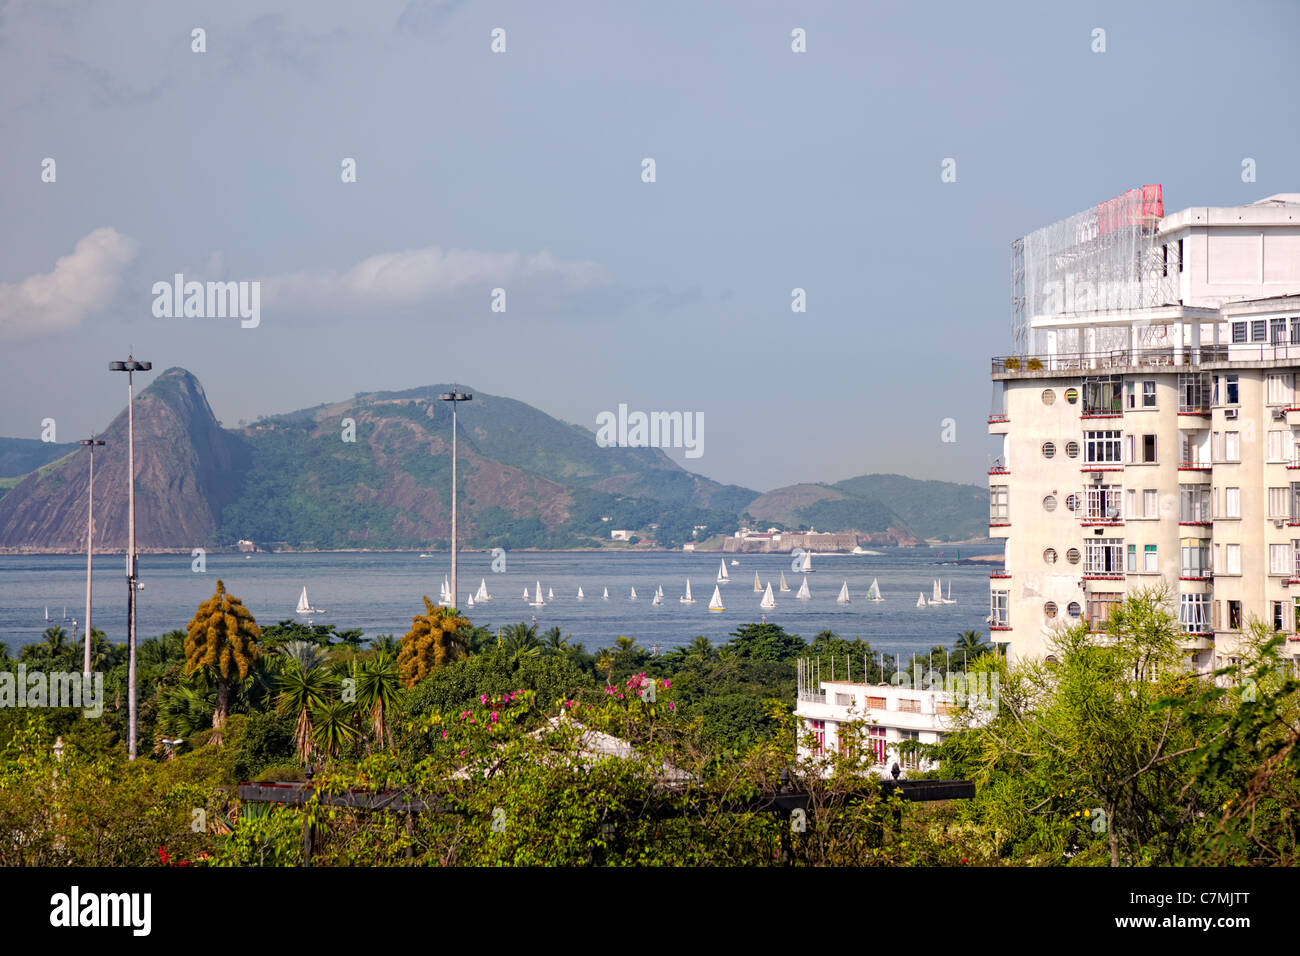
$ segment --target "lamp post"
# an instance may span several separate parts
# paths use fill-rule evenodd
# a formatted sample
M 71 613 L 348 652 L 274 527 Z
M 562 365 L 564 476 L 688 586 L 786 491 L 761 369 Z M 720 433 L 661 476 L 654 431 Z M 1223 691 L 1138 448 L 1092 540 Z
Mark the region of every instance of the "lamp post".
M 137 757 L 137 670 L 136 613 L 137 567 L 135 539 L 134 469 L 133 452 L 133 372 L 151 370 L 151 362 L 134 360 L 130 354 L 127 361 L 111 361 L 109 367 L 111 371 L 125 371 L 128 375 L 128 547 L 127 562 L 128 614 L 128 752 L 130 761 Z
M 94 454 L 95 448 L 104 446 L 105 442 L 100 439 L 96 439 L 93 434 L 89 439 L 80 440 L 79 444 L 89 447 L 90 455 L 88 494 L 87 559 L 86 604 L 85 616 L 86 624 L 86 632 L 83 670 L 86 677 L 90 676 L 92 663 L 91 654 L 92 614 L 93 525 L 93 504 Z
M 457 607 L 459 600 L 457 569 L 458 537 L 457 532 L 457 416 L 456 403 L 472 400 L 472 394 L 454 391 L 438 395 L 440 400 L 451 402 L 453 410 L 453 424 L 452 435 L 453 439 L 452 460 L 452 526 L 451 549 L 451 583 L 452 607 Z

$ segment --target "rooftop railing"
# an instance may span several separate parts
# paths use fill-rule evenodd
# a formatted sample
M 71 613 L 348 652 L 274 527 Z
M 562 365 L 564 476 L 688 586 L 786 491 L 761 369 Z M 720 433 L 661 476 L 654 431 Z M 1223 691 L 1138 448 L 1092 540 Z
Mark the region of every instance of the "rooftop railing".
M 1186 346 L 1179 350 L 1172 347 L 1140 349 L 1121 349 L 1100 351 L 1029 356 L 1000 356 L 992 358 L 992 374 L 1025 372 L 1087 370 L 1138 366 L 1171 368 L 1226 361 L 1229 357 L 1229 347 L 1225 345 L 1213 346 L 1202 345 L 1198 347 Z M 1240 354 L 1237 346 L 1230 353 L 1233 359 L 1249 360 L 1254 357 Z M 1287 358 L 1286 348 L 1279 345 L 1277 358 Z M 1292 352 L 1293 357 L 1300 358 L 1300 344 Z

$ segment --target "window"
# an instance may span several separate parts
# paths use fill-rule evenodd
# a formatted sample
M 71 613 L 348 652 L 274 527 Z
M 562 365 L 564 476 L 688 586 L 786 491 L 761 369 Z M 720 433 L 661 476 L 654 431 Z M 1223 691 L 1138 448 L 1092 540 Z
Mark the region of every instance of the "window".
M 1117 376 L 1086 378 L 1083 384 L 1083 414 L 1120 414 L 1122 410 L 1121 388 L 1122 380 Z
M 1134 544 L 1128 544 L 1126 551 L 1126 570 L 1129 572 L 1137 572 L 1137 557 L 1136 552 L 1137 546 Z
M 1224 488 L 1224 512 L 1223 517 L 1230 518 L 1241 518 L 1240 501 L 1240 488 Z
M 1066 389 L 1065 395 L 1067 402 L 1072 405 L 1078 403 L 1079 394 L 1077 389 L 1073 388 Z M 1300 327 L 1300 320 L 1292 320 L 1297 322 L 1297 327 Z
M 1156 383 L 1153 381 L 1144 381 L 1142 384 L 1142 408 L 1156 408 Z
M 887 705 L 886 698 L 882 697 L 869 697 L 866 698 L 866 709 L 884 710 L 887 709 Z
M 1287 339 L 1287 322 L 1286 318 L 1274 318 L 1270 320 L 1270 341 L 1275 345 L 1285 344 Z
M 1149 573 L 1158 572 L 1157 546 L 1153 544 L 1144 545 L 1144 556 L 1143 571 Z
M 1294 382 L 1293 373 L 1267 373 L 1266 378 L 1266 404 L 1288 406 L 1292 405 L 1293 387 Z
M 1053 565 L 1057 562 L 1058 555 L 1054 548 L 1048 547 L 1043 551 L 1043 557 L 1046 564 Z
M 1291 492 L 1291 508 L 1290 513 L 1295 516 L 1300 516 L 1300 482 L 1292 482 L 1290 486 Z
M 1285 619 L 1283 611 L 1283 603 L 1279 601 L 1272 602 L 1273 620 L 1273 626 L 1275 631 L 1282 631 L 1284 628 Z
M 1240 630 L 1242 619 L 1242 605 L 1240 600 L 1227 600 L 1228 618 L 1228 628 L 1231 630 Z
M 1078 510 L 1080 503 L 1080 495 L 1073 493 L 1066 497 L 1066 506 L 1069 511 L 1073 512 Z
M 1187 523 L 1206 523 L 1211 520 L 1209 488 L 1199 485 L 1181 485 L 1180 490 L 1180 522 Z
M 1300 344 L 1300 317 L 1291 317 L 1290 322 L 1291 333 L 1290 340 L 1291 344 Z
M 869 745 L 873 753 L 875 763 L 885 764 L 886 758 L 886 732 L 884 728 L 880 727 L 872 727 L 868 729 Z
M 1180 575 L 1185 578 L 1201 578 L 1208 577 L 1211 572 L 1211 560 L 1209 542 L 1205 540 L 1192 538 L 1185 538 L 1180 541 L 1181 564 Z
M 1241 457 L 1240 454 L 1240 432 L 1236 431 L 1229 431 L 1224 433 L 1224 461 L 1229 462 L 1239 462 Z
M 991 591 L 991 612 L 990 619 L 992 627 L 1009 627 L 1009 591 Z
M 1067 614 L 1072 618 L 1077 619 L 1081 614 L 1081 605 L 1077 602 L 1070 602 L 1067 608 Z
M 1224 375 L 1225 396 L 1224 400 L 1226 404 L 1233 405 L 1239 404 L 1239 390 L 1238 375 Z
M 1178 377 L 1179 399 L 1179 410 L 1185 412 L 1200 411 L 1209 408 L 1210 390 L 1208 373 L 1180 373 Z
M 1284 430 L 1269 430 L 1267 444 L 1267 460 L 1276 462 L 1289 460 L 1290 456 L 1289 441 L 1291 437 L 1291 432 Z
M 1121 485 L 1101 485 L 1089 487 L 1085 490 L 1086 498 L 1085 512 L 1083 516 L 1084 520 L 1099 521 L 1118 520 L 1121 515 Z
M 1185 633 L 1208 633 L 1210 629 L 1210 596 L 1205 594 L 1180 594 L 1179 620 Z
M 1128 489 L 1125 494 L 1125 516 L 1128 518 L 1139 518 L 1143 516 L 1138 505 L 1137 493 L 1135 489 Z
M 1159 516 L 1158 490 L 1154 489 L 1146 489 L 1143 494 L 1144 496 L 1144 517 L 1154 518 Z
M 1046 619 L 1051 620 L 1056 619 L 1058 612 L 1058 607 L 1056 603 L 1052 601 L 1047 601 L 1044 606 L 1044 614 Z
M 1264 319 L 1250 320 L 1250 333 L 1252 342 L 1265 342 L 1267 339 L 1267 320 Z
M 1053 458 L 1056 452 L 1056 447 L 1054 442 L 1049 441 L 1042 444 L 1042 453 L 1044 458 L 1049 459 Z
M 1157 436 L 1153 434 L 1142 435 L 1141 456 L 1140 462 L 1145 463 L 1156 463 L 1156 440 Z
M 1178 269 L 1181 273 L 1185 267 L 1185 260 L 1183 256 L 1184 250 L 1184 240 L 1180 238 L 1177 243 L 1177 256 L 1178 254 L 1177 265 Z
M 1065 448 L 1068 457 L 1073 459 L 1078 457 L 1080 452 L 1080 446 L 1078 442 L 1074 441 L 1068 441 Z
M 1050 405 L 1054 404 L 1056 396 L 1054 390 L 1050 389 L 1044 389 L 1041 395 L 1041 399 L 1044 405 L 1050 406 Z
M 1003 485 L 995 485 L 990 487 L 990 523 L 1004 523 L 1009 521 L 1009 486 Z
M 1122 539 L 1114 538 L 1103 538 L 1085 543 L 1084 568 L 1085 574 L 1122 574 L 1121 561 Z
M 816 753 L 820 754 L 824 752 L 826 731 L 825 726 L 826 722 L 823 720 L 810 720 L 810 725 L 814 740 L 814 748 Z
M 1091 629 L 1098 630 L 1103 629 L 1111 611 L 1122 602 L 1123 595 L 1119 593 L 1105 592 L 1095 592 L 1088 595 L 1088 618 Z
M 1232 323 L 1232 343 L 1245 343 L 1247 340 L 1247 334 L 1246 323 L 1243 321 Z
M 1289 518 L 1289 507 L 1291 492 L 1290 487 L 1270 487 L 1268 491 L 1268 517 L 1273 518 Z
M 1117 430 L 1107 430 L 1103 431 L 1089 431 L 1085 433 L 1085 461 L 1089 463 L 1121 463 L 1121 432 Z
M 1043 506 L 1045 511 L 1049 512 L 1054 512 L 1057 506 L 1057 498 L 1053 495 L 1046 495 L 1043 500 Z
M 1288 544 L 1269 544 L 1269 575 L 1290 576 L 1294 564 L 1292 547 Z
M 840 692 L 836 692 L 834 696 L 834 701 L 837 706 L 843 706 L 852 707 L 855 701 L 853 695 Z
M 1078 564 L 1081 558 L 1080 550 L 1072 547 L 1067 550 L 1066 557 L 1068 563 L 1073 564 Z
M 1224 546 L 1225 562 L 1223 573 L 1231 575 L 1241 575 L 1241 544 L 1227 544 Z
M 921 701 L 914 699 L 900 698 L 898 704 L 898 711 L 908 713 L 921 713 Z

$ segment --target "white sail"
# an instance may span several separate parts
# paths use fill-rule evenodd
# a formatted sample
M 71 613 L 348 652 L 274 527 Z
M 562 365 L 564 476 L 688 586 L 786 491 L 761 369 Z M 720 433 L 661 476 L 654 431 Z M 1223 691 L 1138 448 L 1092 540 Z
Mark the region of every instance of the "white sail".
M 523 600 L 527 601 L 530 600 L 529 591 L 525 586 L 523 593 Z
M 847 585 L 847 581 L 845 581 L 837 599 L 837 603 L 842 604 L 846 604 L 850 603 L 850 597 Z
M 686 581 L 685 595 L 678 599 L 680 603 L 686 604 L 695 603 L 695 600 L 692 595 L 690 579 L 688 578 Z
M 546 602 L 543 598 L 542 591 L 540 585 L 540 581 L 535 581 L 534 600 L 530 602 L 530 606 L 537 607 L 545 606 Z
M 756 570 L 754 578 L 754 593 L 763 593 L 763 588 L 760 582 L 758 573 Z
M 585 598 L 582 587 L 580 585 L 577 592 L 577 600 L 584 600 Z
M 602 599 L 607 601 L 609 598 L 609 594 L 608 589 L 606 586 L 603 590 Z
M 717 578 L 717 583 L 725 583 L 729 581 L 729 577 L 724 559 L 720 562 L 720 566 Z
M 308 597 L 307 588 L 304 586 L 300 595 L 300 598 L 296 609 L 297 613 L 310 613 L 312 610 Z
M 811 598 L 811 594 L 806 577 L 805 575 L 800 588 L 796 595 L 797 598 L 801 600 L 807 600 Z
M 760 603 L 760 608 L 765 609 L 771 609 L 776 607 L 777 605 L 770 582 L 767 585 Z
M 878 579 L 873 578 L 873 581 L 867 593 L 867 600 L 874 602 L 883 602 L 883 597 L 880 592 L 878 584 Z
M 725 610 L 725 606 L 723 605 L 719 587 L 715 584 L 715 589 L 708 608 L 709 611 L 721 611 Z
M 477 592 L 474 596 L 478 602 L 488 601 L 492 599 L 486 588 L 486 583 L 485 579 L 481 579 L 481 583 Z
M 811 573 L 813 570 L 811 560 L 811 551 L 804 551 L 803 560 L 800 571 L 804 573 Z
M 951 598 L 951 578 L 948 583 L 948 591 L 947 595 L 945 599 L 945 603 L 949 604 L 953 604 L 957 603 Z
M 944 603 L 941 585 L 939 579 L 935 579 L 930 603 L 935 604 L 940 604 Z
M 637 596 L 634 585 L 630 590 L 630 595 L 629 600 L 636 600 Z
M 466 601 L 466 607 L 474 607 L 475 605 L 474 595 L 472 593 L 468 593 Z
M 917 608 L 923 608 L 927 606 L 924 594 L 920 592 L 916 606 Z
M 656 592 L 652 601 L 652 605 L 661 606 L 664 604 L 662 590 L 660 587 Z
M 780 581 L 779 590 L 783 592 L 787 592 L 791 590 L 786 581 L 783 570 L 780 575 Z
M 44 620 L 48 622 L 50 618 L 48 610 L 48 606 L 46 605 L 44 615 Z

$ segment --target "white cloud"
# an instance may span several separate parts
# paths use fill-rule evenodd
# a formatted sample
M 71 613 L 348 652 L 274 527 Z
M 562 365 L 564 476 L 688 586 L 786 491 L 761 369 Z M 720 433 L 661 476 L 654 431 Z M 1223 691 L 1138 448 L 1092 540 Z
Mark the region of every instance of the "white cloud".
M 609 275 L 602 266 L 591 260 L 560 259 L 545 250 L 533 254 L 488 252 L 468 250 L 444 250 L 439 247 L 426 248 L 374 255 L 341 273 L 331 270 L 288 273 L 262 278 L 264 300 L 286 307 L 296 305 L 316 309 L 343 308 L 360 305 L 394 306 L 420 303 L 477 287 L 485 289 L 525 281 L 558 281 L 570 292 L 609 282 Z
M 51 334 L 77 328 L 91 313 L 105 306 L 115 295 L 121 283 L 125 268 L 136 255 L 139 244 L 110 227 L 103 227 L 95 230 L 77 242 L 72 253 L 57 260 L 52 272 L 30 276 L 16 283 L 0 283 L 0 340 L 15 340 Z

